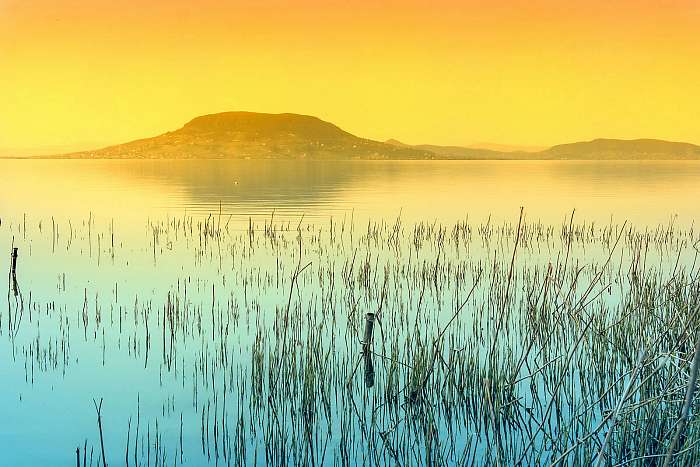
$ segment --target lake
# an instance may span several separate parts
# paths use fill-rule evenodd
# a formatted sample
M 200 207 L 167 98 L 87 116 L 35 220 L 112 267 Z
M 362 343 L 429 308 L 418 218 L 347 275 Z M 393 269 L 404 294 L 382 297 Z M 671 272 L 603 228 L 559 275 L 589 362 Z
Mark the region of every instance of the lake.
M 700 317 L 699 234 L 694 224 L 700 213 L 700 162 L 458 161 L 353 162 L 234 161 L 98 161 L 0 160 L 4 191 L 0 201 L 0 238 L 8 271 L 6 306 L 0 307 L 0 403 L 2 465 L 99 465 L 103 453 L 108 465 L 377 465 L 588 464 L 600 455 L 612 461 L 632 463 L 667 450 L 686 391 Z M 690 466 L 699 460 L 697 449 L 679 449 L 677 461 Z M 691 417 L 685 447 L 700 440 L 698 421 Z M 11 248 L 17 248 L 16 270 L 12 272 Z
M 68 218 L 93 213 L 99 217 L 131 221 L 151 215 L 170 215 L 219 213 L 219 209 L 237 219 L 265 218 L 273 211 L 287 219 L 302 216 L 317 219 L 338 218 L 355 212 L 360 218 L 403 217 L 411 221 L 431 219 L 448 222 L 470 218 L 481 221 L 491 216 L 500 220 L 517 218 L 520 205 L 525 207 L 529 218 L 558 223 L 575 208 L 581 219 L 604 221 L 627 219 L 636 224 L 651 225 L 668 221 L 676 214 L 681 222 L 691 222 L 700 212 L 697 200 L 700 193 L 700 162 L 546 161 L 364 161 L 342 162 L 246 161 L 164 161 L 0 160 L 6 194 L 0 201 L 4 217 L 27 213 L 36 218 L 50 216 Z

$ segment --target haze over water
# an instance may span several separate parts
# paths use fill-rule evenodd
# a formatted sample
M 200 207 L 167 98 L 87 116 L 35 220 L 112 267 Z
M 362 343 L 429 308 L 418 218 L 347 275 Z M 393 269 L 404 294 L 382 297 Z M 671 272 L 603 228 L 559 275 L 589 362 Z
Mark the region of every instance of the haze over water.
M 233 222 L 268 219 L 274 210 L 276 219 L 294 220 L 303 215 L 310 220 L 327 221 L 332 217 L 337 221 L 345 216 L 356 220 L 395 218 L 400 215 L 405 221 L 432 220 L 448 223 L 466 220 L 483 223 L 490 217 L 494 220 L 517 221 L 519 207 L 523 205 L 529 219 L 558 224 L 575 209 L 577 219 L 600 223 L 629 221 L 638 226 L 651 226 L 670 221 L 675 216 L 678 223 L 689 226 L 700 213 L 700 162 L 674 161 L 398 161 L 241 161 L 108 161 L 0 160 L 7 195 L 0 198 L 0 214 L 6 218 L 27 215 L 33 218 L 79 218 L 90 214 L 123 227 L 138 226 L 150 216 L 225 215 Z

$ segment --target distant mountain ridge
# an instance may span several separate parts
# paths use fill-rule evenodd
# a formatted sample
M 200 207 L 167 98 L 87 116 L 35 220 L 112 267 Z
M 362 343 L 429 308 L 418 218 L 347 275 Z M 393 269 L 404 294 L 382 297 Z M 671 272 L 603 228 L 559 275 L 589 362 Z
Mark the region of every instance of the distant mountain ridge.
M 405 148 L 414 148 L 431 152 L 441 159 L 486 160 L 700 160 L 700 146 L 687 143 L 650 139 L 623 140 L 619 139 L 596 139 L 591 141 L 562 144 L 538 151 L 499 151 L 482 148 L 451 146 L 421 145 L 407 145 L 395 140 L 388 140 L 388 144 L 400 145 Z
M 550 158 L 555 159 L 606 159 L 649 160 L 670 159 L 689 160 L 700 159 L 700 146 L 688 143 L 674 142 L 652 139 L 621 140 L 617 139 L 596 139 L 591 141 L 558 145 L 542 152 Z
M 226 112 L 197 117 L 187 123 L 180 129 L 157 136 L 138 140 L 93 151 L 85 151 L 55 156 L 59 158 L 104 159 L 316 159 L 432 159 L 434 154 L 418 149 L 399 147 L 355 136 L 330 123 L 311 116 L 292 114 L 267 114 L 247 112 Z
M 141 139 L 92 151 L 84 151 L 48 157 L 55 158 L 98 159 L 292 159 L 337 160 L 359 159 L 394 160 L 436 159 L 455 160 L 700 160 L 700 146 L 691 144 L 650 139 L 627 140 L 605 139 L 565 144 L 538 151 L 509 151 L 496 149 L 497 145 L 488 148 L 428 145 L 408 145 L 396 140 L 381 142 L 358 137 L 316 117 L 289 113 L 269 114 L 246 112 L 226 112 L 196 117 L 181 128 L 155 137 Z

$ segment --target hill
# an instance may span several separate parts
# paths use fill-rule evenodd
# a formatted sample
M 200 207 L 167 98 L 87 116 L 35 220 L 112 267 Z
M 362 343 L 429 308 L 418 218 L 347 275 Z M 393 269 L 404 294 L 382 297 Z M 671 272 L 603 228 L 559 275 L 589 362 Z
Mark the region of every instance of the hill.
M 592 141 L 558 145 L 539 153 L 550 159 L 575 160 L 700 160 L 700 146 L 691 144 L 651 139 L 621 140 L 617 139 L 597 139 Z
M 296 159 L 433 159 L 433 153 L 413 148 L 403 148 L 355 136 L 329 123 L 315 117 L 295 114 L 267 114 L 247 112 L 227 112 L 197 117 L 177 130 L 153 137 L 138 140 L 93 151 L 86 151 L 53 156 L 61 158 L 107 159 L 231 159 L 291 158 Z
M 436 159 L 461 160 L 491 160 L 514 159 L 519 159 L 521 154 L 527 153 L 515 152 L 496 151 L 491 149 L 457 146 L 444 146 L 424 144 L 411 146 L 390 138 L 386 143 L 399 147 L 416 149 L 429 152 L 435 155 Z
M 628 140 L 604 139 L 558 145 L 544 150 L 526 152 L 519 150 L 508 151 L 490 148 L 426 145 L 408 145 L 396 140 L 381 142 L 355 136 L 330 123 L 311 116 L 292 114 L 269 114 L 246 112 L 227 112 L 196 117 L 180 129 L 157 136 L 95 150 L 70 153 L 50 157 L 59 158 L 103 159 L 297 159 L 330 160 L 365 159 L 390 160 L 427 159 L 462 160 L 700 160 L 700 147 L 692 144 L 649 139 Z
M 616 139 L 597 139 L 592 141 L 563 144 L 539 151 L 503 151 L 483 148 L 452 146 L 418 145 L 409 146 L 392 139 L 386 143 L 405 148 L 412 148 L 433 153 L 436 159 L 484 160 L 700 160 L 700 146 L 687 143 L 673 142 L 651 139 L 624 140 Z

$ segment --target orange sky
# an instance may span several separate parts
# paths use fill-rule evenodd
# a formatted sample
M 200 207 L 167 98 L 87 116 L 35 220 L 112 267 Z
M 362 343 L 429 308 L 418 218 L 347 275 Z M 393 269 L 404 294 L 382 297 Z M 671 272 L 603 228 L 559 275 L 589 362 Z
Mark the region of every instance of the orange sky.
M 538 146 L 599 137 L 651 137 L 700 143 L 700 1 L 621 1 L 507 0 L 485 1 L 299 1 L 292 7 L 285 1 L 215 1 L 0 0 L 0 155 L 82 149 L 153 135 L 178 127 L 196 115 L 229 110 L 314 114 L 358 135 L 379 139 L 395 138 L 411 143 L 460 144 L 483 142 Z

